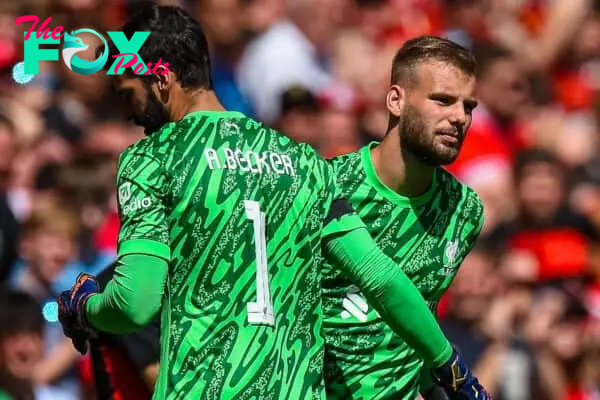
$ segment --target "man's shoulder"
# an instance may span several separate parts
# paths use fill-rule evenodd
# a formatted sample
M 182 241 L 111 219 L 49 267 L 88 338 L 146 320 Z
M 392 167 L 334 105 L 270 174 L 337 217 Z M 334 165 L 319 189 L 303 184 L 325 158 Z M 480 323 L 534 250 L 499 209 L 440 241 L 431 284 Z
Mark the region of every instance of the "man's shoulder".
M 129 159 L 133 156 L 142 154 L 152 156 L 151 152 L 153 145 L 153 136 L 146 136 L 138 140 L 124 149 L 120 155 L 120 159 L 121 163 L 124 161 Z
M 438 168 L 437 172 L 438 178 L 439 183 L 443 186 L 443 190 L 448 194 L 453 193 L 459 194 L 467 199 L 471 199 L 477 203 L 481 204 L 481 200 L 479 196 L 475 190 L 466 184 L 457 179 L 452 173 L 443 168 Z
M 440 192 L 445 196 L 455 196 L 458 200 L 459 205 L 456 209 L 456 212 L 460 213 L 461 217 L 470 220 L 472 225 L 476 227 L 475 229 L 480 230 L 483 224 L 484 210 L 482 200 L 475 190 L 466 184 L 460 181 L 449 172 L 442 168 L 438 168 L 438 180 L 440 187 L 441 185 Z
M 325 161 L 319 152 L 309 144 L 295 141 L 277 129 L 267 125 L 250 117 L 246 117 L 240 121 L 240 133 L 252 142 L 261 144 L 256 145 L 262 148 L 266 151 L 278 153 L 285 153 L 292 157 L 300 157 L 324 164 Z
M 177 126 L 177 122 L 171 122 L 166 124 L 158 130 L 138 140 L 123 150 L 119 157 L 119 165 L 123 165 L 129 162 L 133 159 L 143 158 L 148 160 L 153 159 L 160 163 L 169 148 L 171 143 L 166 139 Z
M 124 149 L 121 153 L 121 158 L 124 158 L 130 156 L 130 155 L 143 150 L 144 148 L 148 146 L 149 140 L 149 136 L 145 136 L 144 138 L 139 139 Z
M 357 151 L 337 156 L 326 160 L 328 164 L 332 167 L 338 178 L 348 175 L 357 174 L 364 169 L 361 162 L 361 156 L 362 148 Z

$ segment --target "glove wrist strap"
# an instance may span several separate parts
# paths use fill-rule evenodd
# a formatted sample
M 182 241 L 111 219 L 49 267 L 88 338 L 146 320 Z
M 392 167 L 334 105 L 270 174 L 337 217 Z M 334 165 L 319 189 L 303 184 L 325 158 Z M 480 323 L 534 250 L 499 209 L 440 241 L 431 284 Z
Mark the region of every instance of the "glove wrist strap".
M 80 302 L 78 306 L 78 310 L 77 314 L 78 324 L 81 328 L 84 331 L 92 337 L 96 337 L 97 333 L 95 329 L 88 319 L 87 316 L 86 306 L 88 301 L 91 297 L 95 295 L 95 293 L 90 293 L 80 300 Z

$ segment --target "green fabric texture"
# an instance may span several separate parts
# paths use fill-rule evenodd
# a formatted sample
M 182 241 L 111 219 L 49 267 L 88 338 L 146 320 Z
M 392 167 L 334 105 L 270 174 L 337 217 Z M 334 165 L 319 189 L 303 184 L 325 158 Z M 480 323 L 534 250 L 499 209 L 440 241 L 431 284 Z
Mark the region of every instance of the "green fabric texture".
M 326 244 L 326 249 L 329 255 L 340 261 L 335 264 L 343 269 L 363 292 L 369 301 L 393 330 L 420 353 L 426 362 L 434 367 L 440 366 L 451 358 L 452 348 L 442 332 L 435 318 L 420 293 L 402 270 L 388 257 L 380 250 L 366 229 L 361 228 L 331 239 Z
M 143 254 L 129 254 L 119 258 L 113 277 L 102 293 L 90 297 L 86 305 L 86 316 L 91 325 L 97 329 L 112 333 L 126 333 L 135 331 L 147 325 L 159 312 L 163 296 L 163 292 L 167 277 L 168 265 L 164 258 Z

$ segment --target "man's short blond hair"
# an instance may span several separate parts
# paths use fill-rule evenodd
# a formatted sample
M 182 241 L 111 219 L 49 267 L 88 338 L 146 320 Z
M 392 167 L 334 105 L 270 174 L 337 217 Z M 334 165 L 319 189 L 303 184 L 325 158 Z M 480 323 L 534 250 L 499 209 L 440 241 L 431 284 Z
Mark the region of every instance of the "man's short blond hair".
M 29 236 L 41 232 L 49 232 L 70 238 L 75 240 L 79 234 L 81 225 L 78 215 L 75 211 L 61 205 L 55 200 L 47 200 L 39 201 L 33 208 L 29 217 L 25 222 L 23 226 L 23 236 Z

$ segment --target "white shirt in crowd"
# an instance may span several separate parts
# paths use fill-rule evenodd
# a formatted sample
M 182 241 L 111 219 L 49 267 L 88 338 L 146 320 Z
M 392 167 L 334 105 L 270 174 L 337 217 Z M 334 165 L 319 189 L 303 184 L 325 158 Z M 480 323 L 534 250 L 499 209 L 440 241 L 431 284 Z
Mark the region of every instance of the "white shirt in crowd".
M 251 101 L 259 119 L 272 124 L 279 115 L 281 102 L 280 97 L 285 90 L 295 85 L 301 85 L 316 93 L 333 82 L 332 76 L 318 61 L 316 49 L 293 23 L 284 20 L 276 23 L 249 44 L 244 53 L 238 66 L 237 79 L 240 89 Z

